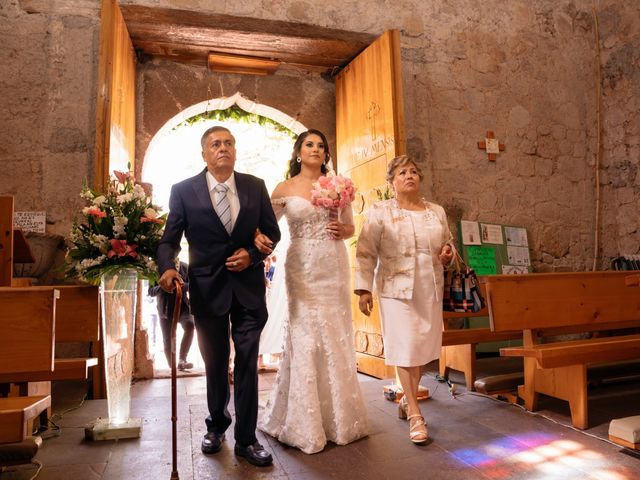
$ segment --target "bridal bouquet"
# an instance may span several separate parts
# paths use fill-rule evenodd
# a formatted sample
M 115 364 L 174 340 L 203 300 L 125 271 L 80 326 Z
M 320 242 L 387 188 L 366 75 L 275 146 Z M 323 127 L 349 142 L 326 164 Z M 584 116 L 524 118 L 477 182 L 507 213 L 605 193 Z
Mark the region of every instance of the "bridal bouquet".
M 318 181 L 313 183 L 313 187 L 311 193 L 311 204 L 330 209 L 334 209 L 343 208 L 354 201 L 356 188 L 353 184 L 352 180 L 341 175 L 328 175 L 319 177 Z
M 104 193 L 92 190 L 85 185 L 80 195 L 89 203 L 82 211 L 82 220 L 74 220 L 71 231 L 70 240 L 73 246 L 67 251 L 66 264 L 66 277 L 75 277 L 92 284 L 99 284 L 102 276 L 124 268 L 136 269 L 140 277 L 156 281 L 158 275 L 154 257 L 167 215 L 160 215 L 158 207 L 152 203 L 141 185 L 135 184 L 132 176 L 126 172 L 114 172 L 115 176 Z

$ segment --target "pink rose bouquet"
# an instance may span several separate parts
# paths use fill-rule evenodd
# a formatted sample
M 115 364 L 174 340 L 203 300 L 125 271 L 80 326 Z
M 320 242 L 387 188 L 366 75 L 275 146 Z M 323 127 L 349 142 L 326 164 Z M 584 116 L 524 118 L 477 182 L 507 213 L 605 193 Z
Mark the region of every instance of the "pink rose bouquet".
M 340 175 L 328 175 L 319 177 L 318 181 L 313 183 L 313 188 L 311 194 L 311 204 L 333 210 L 341 209 L 352 203 L 355 197 L 356 189 L 351 179 Z

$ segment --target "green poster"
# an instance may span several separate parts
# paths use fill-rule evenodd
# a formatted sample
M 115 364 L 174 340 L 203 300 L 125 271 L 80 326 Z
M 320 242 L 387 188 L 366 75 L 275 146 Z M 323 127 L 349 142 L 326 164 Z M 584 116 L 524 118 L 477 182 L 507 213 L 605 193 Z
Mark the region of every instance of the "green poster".
M 493 247 L 477 246 L 467 246 L 468 264 L 474 270 L 477 275 L 488 275 L 497 274 L 495 254 L 495 250 Z

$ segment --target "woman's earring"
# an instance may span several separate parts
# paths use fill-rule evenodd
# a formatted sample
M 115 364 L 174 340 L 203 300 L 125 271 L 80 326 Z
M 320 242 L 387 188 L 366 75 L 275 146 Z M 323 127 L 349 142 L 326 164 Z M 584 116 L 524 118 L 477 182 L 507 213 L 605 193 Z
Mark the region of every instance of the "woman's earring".
M 301 163 L 301 158 L 298 156 L 296 159 L 297 164 L 298 163 Z

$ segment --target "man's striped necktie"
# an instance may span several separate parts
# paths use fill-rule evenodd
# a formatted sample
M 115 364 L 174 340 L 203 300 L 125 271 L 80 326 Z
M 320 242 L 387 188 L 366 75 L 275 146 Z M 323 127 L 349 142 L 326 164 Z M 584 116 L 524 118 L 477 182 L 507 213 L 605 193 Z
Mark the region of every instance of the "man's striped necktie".
M 228 193 L 229 187 L 224 184 L 218 184 L 214 189 L 216 193 L 216 204 L 215 209 L 221 221 L 228 233 L 231 233 L 231 218 L 230 203 L 228 197 Z

